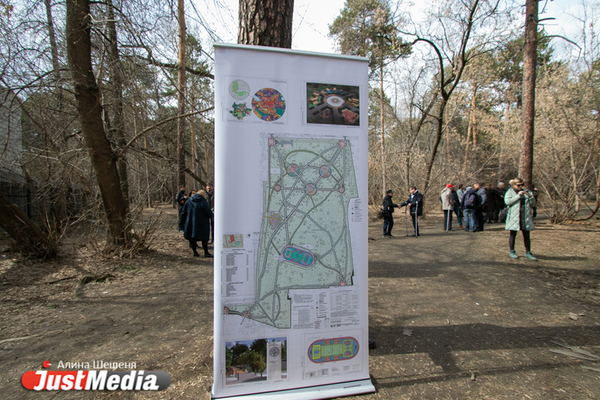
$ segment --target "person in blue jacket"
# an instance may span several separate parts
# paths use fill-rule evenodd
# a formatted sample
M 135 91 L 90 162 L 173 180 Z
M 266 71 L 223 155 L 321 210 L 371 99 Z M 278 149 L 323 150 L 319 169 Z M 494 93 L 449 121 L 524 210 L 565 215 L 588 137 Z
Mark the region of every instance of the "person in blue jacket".
M 201 241 L 204 252 L 204 257 L 213 257 L 208 250 L 208 243 L 211 228 L 210 223 L 210 219 L 214 216 L 205 198 L 206 192 L 200 190 L 191 197 L 183 206 L 180 227 L 184 233 L 184 238 L 188 240 L 194 256 L 196 257 L 200 255 L 197 251 L 197 242 Z
M 475 232 L 478 225 L 478 221 L 476 215 L 476 210 L 479 205 L 480 198 L 478 197 L 475 189 L 470 186 L 468 186 L 464 195 L 462 199 L 461 206 L 464 214 L 465 228 L 466 232 Z

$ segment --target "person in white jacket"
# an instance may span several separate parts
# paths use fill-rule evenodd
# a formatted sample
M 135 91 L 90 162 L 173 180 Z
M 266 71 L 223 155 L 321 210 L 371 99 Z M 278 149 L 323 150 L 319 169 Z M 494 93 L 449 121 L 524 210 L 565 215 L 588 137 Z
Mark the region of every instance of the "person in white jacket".
M 444 230 L 448 231 L 452 230 L 452 213 L 454 209 L 454 202 L 452 194 L 453 188 L 454 188 L 452 184 L 447 184 L 445 188 L 441 192 L 440 199 L 442 203 L 442 207 L 444 214 Z
M 538 259 L 532 255 L 531 250 L 530 231 L 534 230 L 532 215 L 532 207 L 535 207 L 536 203 L 535 197 L 531 191 L 523 187 L 523 180 L 520 178 L 516 178 L 510 181 L 511 188 L 506 193 L 504 199 L 508 208 L 505 229 L 510 231 L 509 242 L 510 253 L 509 254 L 511 258 L 518 258 L 515 249 L 515 241 L 518 231 L 522 232 L 524 240 L 524 244 L 526 252 L 524 257 L 534 260 Z

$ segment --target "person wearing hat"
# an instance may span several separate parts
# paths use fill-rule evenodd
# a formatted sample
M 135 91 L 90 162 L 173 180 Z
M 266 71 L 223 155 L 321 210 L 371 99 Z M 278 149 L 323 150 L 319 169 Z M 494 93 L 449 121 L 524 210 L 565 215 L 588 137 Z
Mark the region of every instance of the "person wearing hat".
M 454 200 L 452 194 L 454 188 L 452 184 L 447 184 L 445 188 L 441 192 L 440 199 L 442 203 L 442 207 L 444 214 L 444 230 L 448 231 L 452 230 L 452 213 L 454 209 Z
M 391 238 L 394 236 L 391 234 L 394 223 L 393 216 L 394 208 L 400 207 L 392 202 L 393 192 L 392 190 L 386 190 L 386 196 L 384 197 L 382 207 L 384 212 L 383 237 L 386 238 Z

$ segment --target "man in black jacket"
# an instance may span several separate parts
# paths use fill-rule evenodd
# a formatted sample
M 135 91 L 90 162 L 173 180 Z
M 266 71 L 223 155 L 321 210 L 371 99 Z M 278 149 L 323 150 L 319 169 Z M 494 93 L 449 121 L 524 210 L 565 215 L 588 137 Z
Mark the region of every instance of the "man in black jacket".
M 393 192 L 392 190 L 387 190 L 386 195 L 383 200 L 383 204 L 382 204 L 384 220 L 383 229 L 383 238 L 392 238 L 393 236 L 391 233 L 394 224 L 393 217 L 394 208 L 400 207 L 392 202 Z
M 408 200 L 402 203 L 399 207 L 407 206 L 409 207 L 409 211 L 411 215 L 413 227 L 414 227 L 414 234 L 411 236 L 418 237 L 420 234 L 418 224 L 418 216 L 423 216 L 423 197 L 421 193 L 417 190 L 416 186 L 411 186 L 409 190 L 410 194 Z
M 179 191 L 176 195 L 175 199 L 177 204 L 178 210 L 178 227 L 181 220 L 181 217 L 182 209 L 184 205 L 188 198 L 187 194 L 186 193 L 185 186 L 180 186 Z M 178 230 L 181 231 L 181 229 Z
M 506 222 L 500 218 L 502 211 L 506 206 L 504 202 L 504 196 L 506 192 L 506 186 L 504 182 L 499 182 L 496 189 L 494 189 L 494 197 L 496 204 L 496 212 L 494 216 L 495 222 Z M 505 212 L 504 217 L 507 216 Z

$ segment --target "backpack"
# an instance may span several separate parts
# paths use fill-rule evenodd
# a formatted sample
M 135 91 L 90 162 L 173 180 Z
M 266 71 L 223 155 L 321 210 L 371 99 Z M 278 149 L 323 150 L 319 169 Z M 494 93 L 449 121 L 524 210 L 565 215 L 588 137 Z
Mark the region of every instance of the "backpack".
M 470 192 L 466 194 L 465 195 L 464 204 L 465 208 L 467 208 L 471 209 L 475 208 L 476 202 L 476 195 L 474 192 Z

